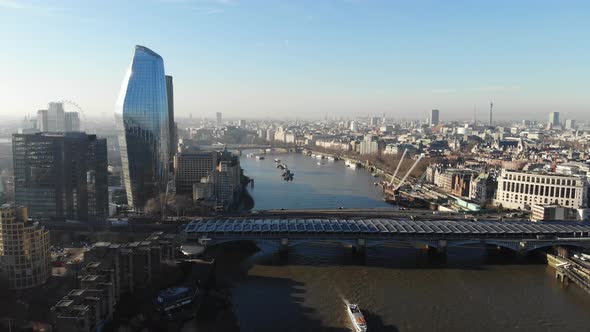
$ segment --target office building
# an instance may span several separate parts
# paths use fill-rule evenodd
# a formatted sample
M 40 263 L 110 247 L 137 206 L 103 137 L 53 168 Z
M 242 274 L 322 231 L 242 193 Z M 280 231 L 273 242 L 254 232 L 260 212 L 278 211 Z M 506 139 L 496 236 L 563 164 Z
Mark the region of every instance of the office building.
M 241 188 L 240 184 L 241 170 L 238 156 L 234 156 L 226 150 L 221 153 L 219 164 L 217 167 L 217 172 L 215 173 L 214 186 L 215 195 L 218 201 L 224 202 L 225 205 L 229 205 L 233 204 L 234 200 Z
M 576 121 L 571 119 L 567 119 L 565 122 L 565 129 L 568 130 L 572 130 L 576 129 Z
M 29 221 L 27 208 L 21 207 L 15 207 L 8 205 L 3 205 L 0 209 L 0 272 L 8 282 L 9 289 L 23 289 L 38 286 L 44 284 L 51 274 L 50 260 L 49 235 L 49 231 L 46 230 L 37 223 Z
M 48 132 L 48 125 L 49 127 L 48 120 L 48 110 L 39 110 L 37 113 L 37 129 L 42 132 Z
M 498 178 L 498 186 L 494 204 L 505 208 L 516 209 L 530 210 L 532 205 L 557 205 L 576 209 L 588 207 L 588 182 L 586 176 L 578 176 L 560 175 L 553 173 L 536 173 L 515 171 L 511 171 L 503 169 Z
M 48 132 L 65 132 L 65 114 L 64 110 L 63 103 L 57 102 L 50 102 L 48 105 L 48 110 L 47 114 L 48 114 L 47 120 L 48 126 Z
M 549 115 L 548 128 L 558 128 L 560 125 L 560 116 L 559 112 L 550 112 Z
M 166 75 L 166 87 L 168 107 L 168 121 L 169 125 L 170 145 L 169 149 L 170 153 L 170 158 L 174 158 L 174 152 L 176 148 L 178 138 L 176 128 L 176 124 L 174 120 L 174 104 L 173 81 L 173 77 L 169 75 Z
M 164 192 L 169 179 L 170 145 L 170 134 L 168 94 L 163 60 L 161 56 L 149 49 L 138 45 L 135 50 L 130 67 L 123 81 L 118 101 L 115 108 L 115 114 L 121 154 L 123 174 L 123 180 L 127 195 L 129 207 L 139 209 L 143 208 L 147 200 L 157 196 L 160 192 Z
M 243 128 L 247 127 L 246 126 L 246 120 L 238 120 L 238 127 Z
M 79 132 L 80 130 L 80 122 L 79 113 L 75 112 L 65 112 L 64 115 L 64 131 L 67 132 Z
M 49 102 L 47 110 L 40 110 L 37 112 L 36 129 L 41 132 L 52 132 L 56 133 L 67 132 L 75 132 L 80 131 L 80 120 L 78 112 L 65 112 L 63 103 L 59 102 Z
M 13 134 L 14 181 L 15 185 L 15 200 L 17 205 L 28 206 L 31 217 L 65 219 L 85 221 L 103 220 L 108 213 L 107 152 L 106 139 L 99 139 L 94 135 L 88 135 L 84 133 L 37 133 L 33 134 Z
M 218 126 L 222 124 L 222 114 L 221 112 L 217 112 L 216 115 L 216 122 Z
M 435 109 L 433 109 L 432 111 L 431 109 L 430 121 L 429 125 L 432 126 L 437 126 L 439 123 L 439 110 Z
M 188 149 L 177 154 L 174 158 L 175 181 L 177 194 L 188 195 L 192 195 L 193 191 L 193 185 L 200 183 L 202 179 L 212 174 L 216 169 L 218 162 L 218 153 L 213 151 L 201 151 Z

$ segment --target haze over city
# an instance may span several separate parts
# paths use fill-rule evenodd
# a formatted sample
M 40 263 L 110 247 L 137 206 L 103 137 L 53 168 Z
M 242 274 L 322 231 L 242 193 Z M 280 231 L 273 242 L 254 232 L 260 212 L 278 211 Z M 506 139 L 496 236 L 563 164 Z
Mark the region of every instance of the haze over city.
M 590 331 L 590 100 L 590 45 L 588 41 L 590 3 L 581 1 L 483 0 L 132 0 L 116 1 L 0 0 L 0 82 L 3 100 L 0 115 L 0 331 L 45 332 L 199 331 L 204 332 L 348 331 L 361 332 L 484 331 L 521 332 Z
M 441 109 L 444 120 L 471 120 L 475 117 L 485 118 L 491 99 L 495 104 L 495 118 L 499 120 L 531 119 L 545 121 L 547 112 L 558 111 L 565 117 L 587 120 L 590 103 L 587 98 L 590 70 L 587 63 L 590 49 L 586 34 L 590 27 L 587 17 L 590 5 L 584 1 L 388 1 L 295 1 L 184 0 L 116 1 L 86 2 L 64 1 L 2 0 L 0 6 L 2 50 L 0 54 L 1 84 L 3 88 L 3 115 L 19 119 L 26 114 L 33 115 L 51 100 L 70 99 L 81 105 L 89 117 L 111 117 L 123 77 L 131 59 L 133 46 L 140 43 L 158 51 L 165 59 L 166 72 L 175 76 L 176 111 L 177 117 L 214 117 L 215 112 L 223 112 L 226 118 L 294 118 L 353 117 L 385 114 L 393 119 L 424 119 L 431 108 Z

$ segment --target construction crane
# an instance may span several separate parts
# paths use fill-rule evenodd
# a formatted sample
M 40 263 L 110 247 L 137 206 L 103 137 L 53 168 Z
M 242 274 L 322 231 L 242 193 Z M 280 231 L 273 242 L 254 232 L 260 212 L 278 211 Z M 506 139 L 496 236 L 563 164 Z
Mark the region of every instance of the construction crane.
M 418 164 L 424 156 L 424 154 L 421 154 L 414 163 L 411 167 L 406 173 L 399 183 L 394 189 L 394 192 L 398 190 L 404 183 L 407 178 Z
M 396 168 L 389 184 L 389 186 L 393 186 L 394 181 L 402 163 L 406 154 L 408 150 L 409 149 L 405 149 Z

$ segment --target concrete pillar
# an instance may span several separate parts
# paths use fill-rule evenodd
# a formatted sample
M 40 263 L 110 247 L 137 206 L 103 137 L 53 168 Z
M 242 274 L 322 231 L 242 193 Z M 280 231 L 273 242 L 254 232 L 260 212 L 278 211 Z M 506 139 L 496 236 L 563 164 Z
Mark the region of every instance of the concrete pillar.
M 439 240 L 438 242 L 437 253 L 440 254 L 446 254 L 448 245 L 447 240 Z
M 364 239 L 357 239 L 356 253 L 359 254 L 365 254 L 366 250 L 366 240 Z
M 281 238 L 279 249 L 279 252 L 284 253 L 288 252 L 288 242 L 289 244 L 288 238 Z

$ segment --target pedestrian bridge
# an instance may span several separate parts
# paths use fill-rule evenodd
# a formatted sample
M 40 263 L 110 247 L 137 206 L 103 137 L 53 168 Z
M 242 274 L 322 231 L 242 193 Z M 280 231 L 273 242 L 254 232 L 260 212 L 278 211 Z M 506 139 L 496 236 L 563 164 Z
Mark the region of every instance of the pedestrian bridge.
M 209 245 L 241 240 L 260 241 L 278 241 L 285 250 L 287 246 L 312 241 L 329 241 L 361 247 L 385 245 L 398 242 L 404 242 L 436 248 L 443 248 L 471 244 L 488 244 L 520 251 L 529 251 L 545 247 L 564 245 L 590 247 L 590 224 L 567 222 L 510 222 L 488 221 L 446 220 L 402 220 L 383 218 L 361 219 L 276 219 L 270 218 L 254 219 L 253 218 L 218 218 L 195 220 L 188 224 L 183 231 L 187 241 L 196 241 L 200 239 L 206 239 Z

